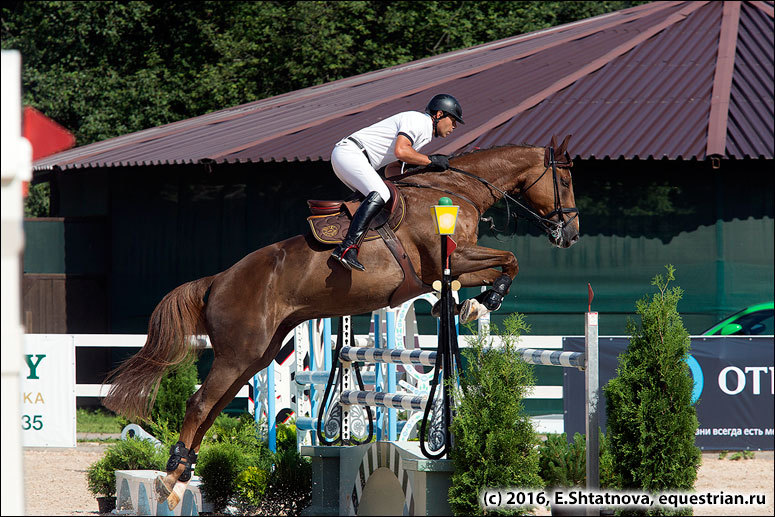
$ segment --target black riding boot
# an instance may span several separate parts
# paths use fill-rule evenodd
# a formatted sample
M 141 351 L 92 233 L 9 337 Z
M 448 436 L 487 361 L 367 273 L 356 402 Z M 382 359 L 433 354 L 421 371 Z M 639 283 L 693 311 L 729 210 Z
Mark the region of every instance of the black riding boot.
M 336 247 L 332 254 L 343 266 L 349 270 L 354 269 L 361 271 L 365 270 L 364 266 L 358 262 L 357 257 L 358 251 L 361 243 L 368 230 L 369 224 L 384 206 L 385 202 L 381 197 L 378 192 L 372 191 L 364 200 L 356 211 L 353 217 L 345 239 Z

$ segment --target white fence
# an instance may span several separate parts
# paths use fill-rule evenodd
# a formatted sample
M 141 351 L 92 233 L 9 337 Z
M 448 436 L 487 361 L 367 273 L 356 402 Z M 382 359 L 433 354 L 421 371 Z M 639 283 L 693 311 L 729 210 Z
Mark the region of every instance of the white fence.
M 25 343 L 52 339 L 55 335 L 58 340 L 70 341 L 75 348 L 83 347 L 110 348 L 140 348 L 145 344 L 146 334 L 58 334 L 54 335 L 46 334 L 25 334 Z M 523 336 L 520 341 L 521 346 L 528 348 L 562 349 L 562 336 Z M 109 384 L 82 384 L 75 383 L 76 397 L 104 397 L 110 388 Z M 536 386 L 534 390 L 527 398 L 536 399 L 562 399 L 562 386 Z M 435 335 L 422 335 L 417 337 L 421 348 L 428 349 L 435 348 L 439 338 Z M 249 394 L 248 384 L 244 385 L 235 398 L 247 398 Z M 467 347 L 466 336 L 462 334 L 459 338 L 459 342 L 461 349 Z M 212 348 L 206 336 L 202 338 L 204 348 Z M 365 335 L 359 335 L 355 338 L 369 338 Z M 289 339 L 294 334 L 290 332 Z
M 140 348 L 145 344 L 146 335 L 142 334 L 25 334 L 25 346 L 37 343 L 56 341 L 63 347 L 72 346 L 74 350 L 80 348 Z M 291 410 L 291 375 L 294 364 L 292 357 L 280 366 L 274 363 L 276 371 L 276 411 L 278 412 L 287 406 Z M 562 350 L 562 336 L 522 336 L 520 343 L 521 347 L 552 349 Z M 75 397 L 104 397 L 110 389 L 110 384 L 95 384 L 79 383 L 75 382 Z M 563 399 L 563 387 L 558 385 L 536 386 L 527 399 L 559 400 Z M 540 432 L 563 432 L 562 415 L 536 416 L 534 420 Z M 415 345 L 425 349 L 435 349 L 439 338 L 435 335 L 415 335 Z M 235 398 L 245 399 L 245 408 L 252 413 L 254 406 L 249 401 L 250 392 L 248 383 L 241 388 Z M 202 348 L 212 348 L 206 336 L 198 336 L 197 340 Z M 461 335 L 458 340 L 461 348 L 467 347 L 467 336 Z M 368 339 L 369 335 L 359 335 L 355 338 Z M 293 338 L 292 331 L 285 340 Z

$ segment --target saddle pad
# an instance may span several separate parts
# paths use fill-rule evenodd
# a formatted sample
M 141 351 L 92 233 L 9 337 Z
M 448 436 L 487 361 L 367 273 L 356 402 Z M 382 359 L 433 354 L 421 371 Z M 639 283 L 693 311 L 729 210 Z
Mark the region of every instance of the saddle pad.
M 307 218 L 312 234 L 316 240 L 324 244 L 338 244 L 346 237 L 351 221 L 349 214 L 344 208 L 337 213 L 332 215 L 323 214 L 321 215 L 312 215 Z M 404 198 L 396 188 L 393 194 L 396 198 L 396 206 L 387 222 L 390 228 L 395 231 L 399 227 L 405 216 L 405 202 Z M 384 220 L 383 213 L 389 208 L 387 207 L 375 217 L 363 241 L 368 241 L 381 238 L 375 229 L 379 224 L 379 220 Z

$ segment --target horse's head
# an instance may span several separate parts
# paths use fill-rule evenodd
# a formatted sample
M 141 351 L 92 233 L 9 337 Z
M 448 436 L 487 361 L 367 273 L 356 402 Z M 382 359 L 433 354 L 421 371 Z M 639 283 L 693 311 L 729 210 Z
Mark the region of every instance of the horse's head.
M 520 193 L 539 217 L 537 222 L 545 229 L 551 243 L 562 248 L 568 248 L 579 239 L 579 218 L 576 206 L 570 169 L 573 165 L 567 150 L 567 146 L 570 136 L 568 134 L 558 148 L 554 135 L 550 144 L 544 148 L 543 163 L 538 163 L 530 169 L 519 189 Z

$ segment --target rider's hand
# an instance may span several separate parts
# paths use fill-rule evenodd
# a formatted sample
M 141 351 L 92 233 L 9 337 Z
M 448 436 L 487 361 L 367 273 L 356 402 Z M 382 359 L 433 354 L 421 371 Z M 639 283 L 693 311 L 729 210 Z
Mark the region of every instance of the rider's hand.
M 440 154 L 434 154 L 427 157 L 431 160 L 430 166 L 431 166 L 437 170 L 442 171 L 450 168 L 450 164 L 447 156 Z

